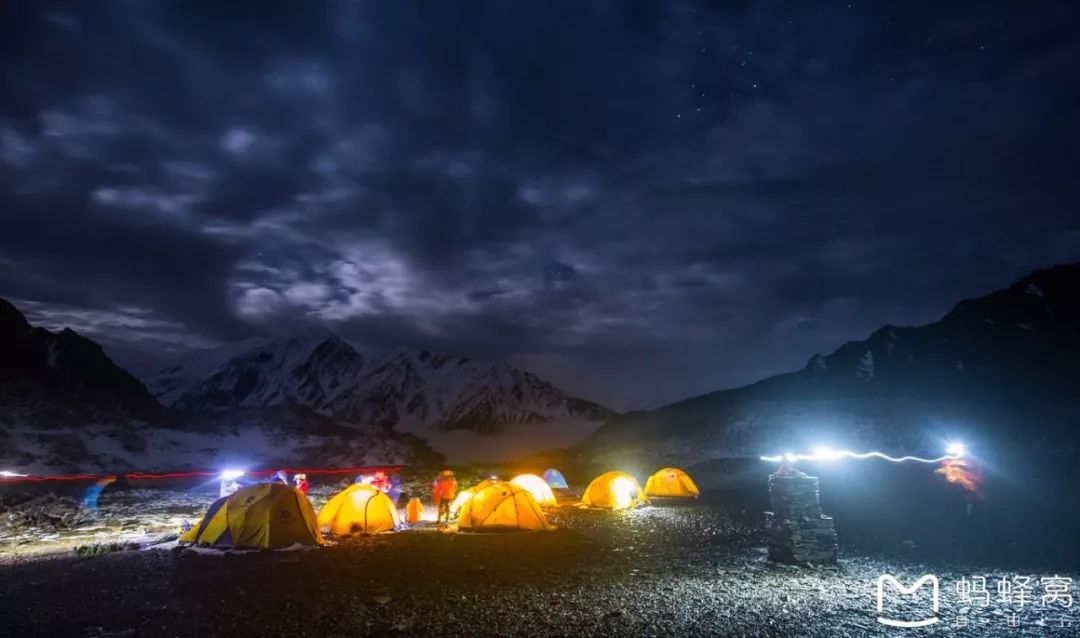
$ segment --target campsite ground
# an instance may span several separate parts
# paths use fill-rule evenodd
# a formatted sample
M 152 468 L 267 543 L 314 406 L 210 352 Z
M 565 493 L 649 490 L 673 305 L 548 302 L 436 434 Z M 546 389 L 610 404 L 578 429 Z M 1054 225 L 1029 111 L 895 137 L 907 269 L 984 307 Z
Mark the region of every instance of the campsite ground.
M 1057 600 L 1043 607 L 1043 576 L 1072 577 L 1071 594 L 1080 596 L 1074 537 L 1053 522 L 1017 527 L 1020 535 L 988 538 L 986 532 L 1014 506 L 1004 493 L 969 517 L 955 492 L 905 476 L 880 478 L 822 473 L 825 510 L 837 516 L 843 558 L 836 568 L 788 567 L 767 563 L 762 544 L 763 477 L 753 464 L 744 468 L 700 466 L 694 471 L 708 487 L 702 500 L 616 513 L 563 507 L 551 514 L 556 532 L 450 535 L 429 529 L 383 536 L 347 538 L 322 549 L 220 555 L 173 549 L 168 545 L 82 557 L 69 551 L 72 544 L 154 537 L 205 507 L 209 495 L 202 491 L 138 489 L 104 496 L 96 519 L 54 513 L 66 497 L 44 497 L 52 509 L 28 500 L 26 507 L 8 507 L 0 526 L 0 635 L 127 636 L 244 635 L 310 636 L 339 635 L 590 635 L 897 636 L 905 632 L 877 623 L 875 588 L 878 577 L 889 573 L 909 584 L 924 574 L 936 574 L 941 584 L 940 622 L 920 633 L 945 636 L 1077 636 L 1080 615 Z M 999 602 L 996 582 L 1028 577 L 1032 586 L 1027 605 Z M 991 599 L 986 606 L 961 600 L 957 582 L 986 575 Z M 917 618 L 928 603 L 923 599 L 888 599 L 894 617 Z M 334 488 L 324 484 L 314 494 L 317 506 Z

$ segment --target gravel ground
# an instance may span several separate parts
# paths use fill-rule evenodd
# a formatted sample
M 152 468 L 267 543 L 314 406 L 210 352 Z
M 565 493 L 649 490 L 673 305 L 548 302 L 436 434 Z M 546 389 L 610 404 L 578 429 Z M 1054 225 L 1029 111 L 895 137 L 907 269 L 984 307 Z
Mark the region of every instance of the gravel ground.
M 337 635 L 691 636 L 702 635 L 767 636 L 1080 636 L 1080 616 L 1057 601 L 1043 608 L 1039 579 L 1051 573 L 868 558 L 846 552 L 836 568 L 787 567 L 767 563 L 761 546 L 760 517 L 706 502 L 617 513 L 562 508 L 550 517 L 560 528 L 550 533 L 452 534 L 428 530 L 346 539 L 332 546 L 302 551 L 214 555 L 158 548 L 90 556 L 21 554 L 0 559 L 0 635 L 85 636 L 314 636 Z M 920 575 L 934 573 L 941 582 L 940 623 L 921 630 L 898 630 L 878 623 L 875 596 L 876 579 L 887 572 L 910 584 Z M 999 602 L 995 579 L 1031 576 L 1033 601 L 1023 606 Z M 961 600 L 955 585 L 962 577 L 987 576 L 992 599 L 987 607 Z M 921 601 L 889 599 L 887 611 L 896 618 L 920 618 L 928 604 L 926 595 Z

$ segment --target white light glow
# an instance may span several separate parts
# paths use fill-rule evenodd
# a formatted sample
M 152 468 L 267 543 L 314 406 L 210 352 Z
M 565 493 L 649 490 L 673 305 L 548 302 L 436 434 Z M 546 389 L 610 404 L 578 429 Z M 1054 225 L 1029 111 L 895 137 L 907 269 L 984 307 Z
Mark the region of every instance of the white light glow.
M 221 472 L 221 478 L 224 480 L 234 480 L 243 476 L 246 473 L 242 470 L 231 469 L 227 469 Z
M 802 461 L 829 461 L 844 458 L 864 459 L 877 458 L 896 463 L 906 462 L 937 463 L 947 460 L 956 460 L 966 455 L 966 449 L 961 443 L 950 443 L 946 448 L 946 454 L 936 458 L 924 458 L 913 456 L 894 457 L 877 451 L 859 453 L 847 450 L 834 450 L 830 448 L 817 448 L 812 454 L 800 454 L 786 453 L 782 455 L 759 457 L 764 461 L 778 463 L 784 462 L 791 463 Z
M 9 478 L 22 477 L 26 477 L 30 475 L 24 474 L 5 470 L 0 470 L 0 477 Z
M 632 506 L 637 495 L 637 488 L 633 482 L 623 477 L 617 477 L 612 483 L 612 489 L 616 507 L 620 509 L 627 508 Z
M 947 454 L 956 456 L 958 458 L 964 456 L 966 453 L 966 448 L 963 443 L 957 442 L 950 442 L 946 447 L 946 452 Z
M 839 458 L 839 453 L 831 448 L 827 447 L 819 447 L 814 449 L 813 455 L 817 458 L 823 460 L 834 460 Z
M 472 490 L 466 489 L 459 492 L 451 504 L 450 509 L 450 519 L 456 519 L 461 509 L 468 500 L 470 500 L 473 494 Z

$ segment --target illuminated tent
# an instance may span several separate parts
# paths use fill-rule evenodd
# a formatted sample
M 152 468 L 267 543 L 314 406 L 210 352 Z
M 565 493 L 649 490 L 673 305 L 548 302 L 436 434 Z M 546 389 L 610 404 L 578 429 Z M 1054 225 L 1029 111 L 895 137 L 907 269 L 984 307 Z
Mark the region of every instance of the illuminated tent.
M 406 521 L 411 524 L 419 522 L 422 518 L 424 510 L 423 505 L 419 498 L 413 497 L 408 502 L 405 509 Z
M 553 506 L 557 504 L 555 495 L 548 483 L 540 477 L 532 474 L 522 474 L 512 479 L 510 483 L 517 485 L 527 490 L 533 497 L 540 506 Z
M 648 499 L 644 495 L 637 480 L 627 473 L 615 471 L 609 471 L 594 479 L 588 486 L 582 496 L 582 503 L 592 507 L 611 509 L 622 509 L 634 507 L 639 504 L 648 503 Z
M 245 548 L 278 549 L 296 544 L 317 545 L 322 543 L 313 508 L 305 496 L 293 487 L 279 483 L 263 483 L 242 488 L 230 495 L 220 498 L 211 505 L 203 519 L 179 538 L 179 543 L 222 548 Z
M 546 530 L 554 528 L 547 521 L 542 510 L 528 490 L 512 483 L 501 481 L 486 481 L 474 489 L 471 497 L 466 500 L 462 506 L 457 522 L 459 529 L 470 530 L 510 529 L 529 530 Z
M 372 486 L 360 483 L 354 483 L 330 499 L 319 512 L 317 521 L 320 529 L 328 531 L 336 535 L 344 535 L 357 533 L 368 534 L 392 531 L 399 526 L 398 512 L 392 501 L 386 494 Z
M 549 485 L 552 489 L 568 489 L 568 485 L 564 477 L 560 471 L 551 467 L 543 473 L 543 478 Z
M 649 477 L 644 488 L 644 492 L 647 496 L 697 498 L 700 493 L 698 488 L 688 474 L 679 468 L 663 468 Z
M 465 503 L 470 499 L 475 492 L 481 490 L 487 486 L 496 482 L 496 479 L 485 479 L 476 485 L 464 490 L 459 491 L 451 505 L 450 510 L 450 519 L 456 519 Z

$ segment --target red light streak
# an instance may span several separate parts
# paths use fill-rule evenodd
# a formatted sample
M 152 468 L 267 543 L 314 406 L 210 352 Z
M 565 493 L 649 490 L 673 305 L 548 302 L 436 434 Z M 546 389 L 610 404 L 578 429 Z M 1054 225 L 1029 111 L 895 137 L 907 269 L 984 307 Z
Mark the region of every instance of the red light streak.
M 398 472 L 404 466 L 394 465 L 392 466 L 371 466 L 347 468 L 283 468 L 248 471 L 244 474 L 254 476 L 267 476 L 282 470 L 290 474 L 302 473 L 318 475 L 364 474 L 379 471 L 390 473 Z M 66 475 L 31 476 L 17 477 L 0 477 L 0 483 L 67 481 L 94 481 L 106 478 L 116 477 L 116 474 L 72 474 Z M 214 471 L 191 471 L 187 472 L 177 472 L 155 473 L 135 472 L 124 474 L 128 480 L 150 480 L 203 477 L 212 478 L 220 476 L 220 472 Z

